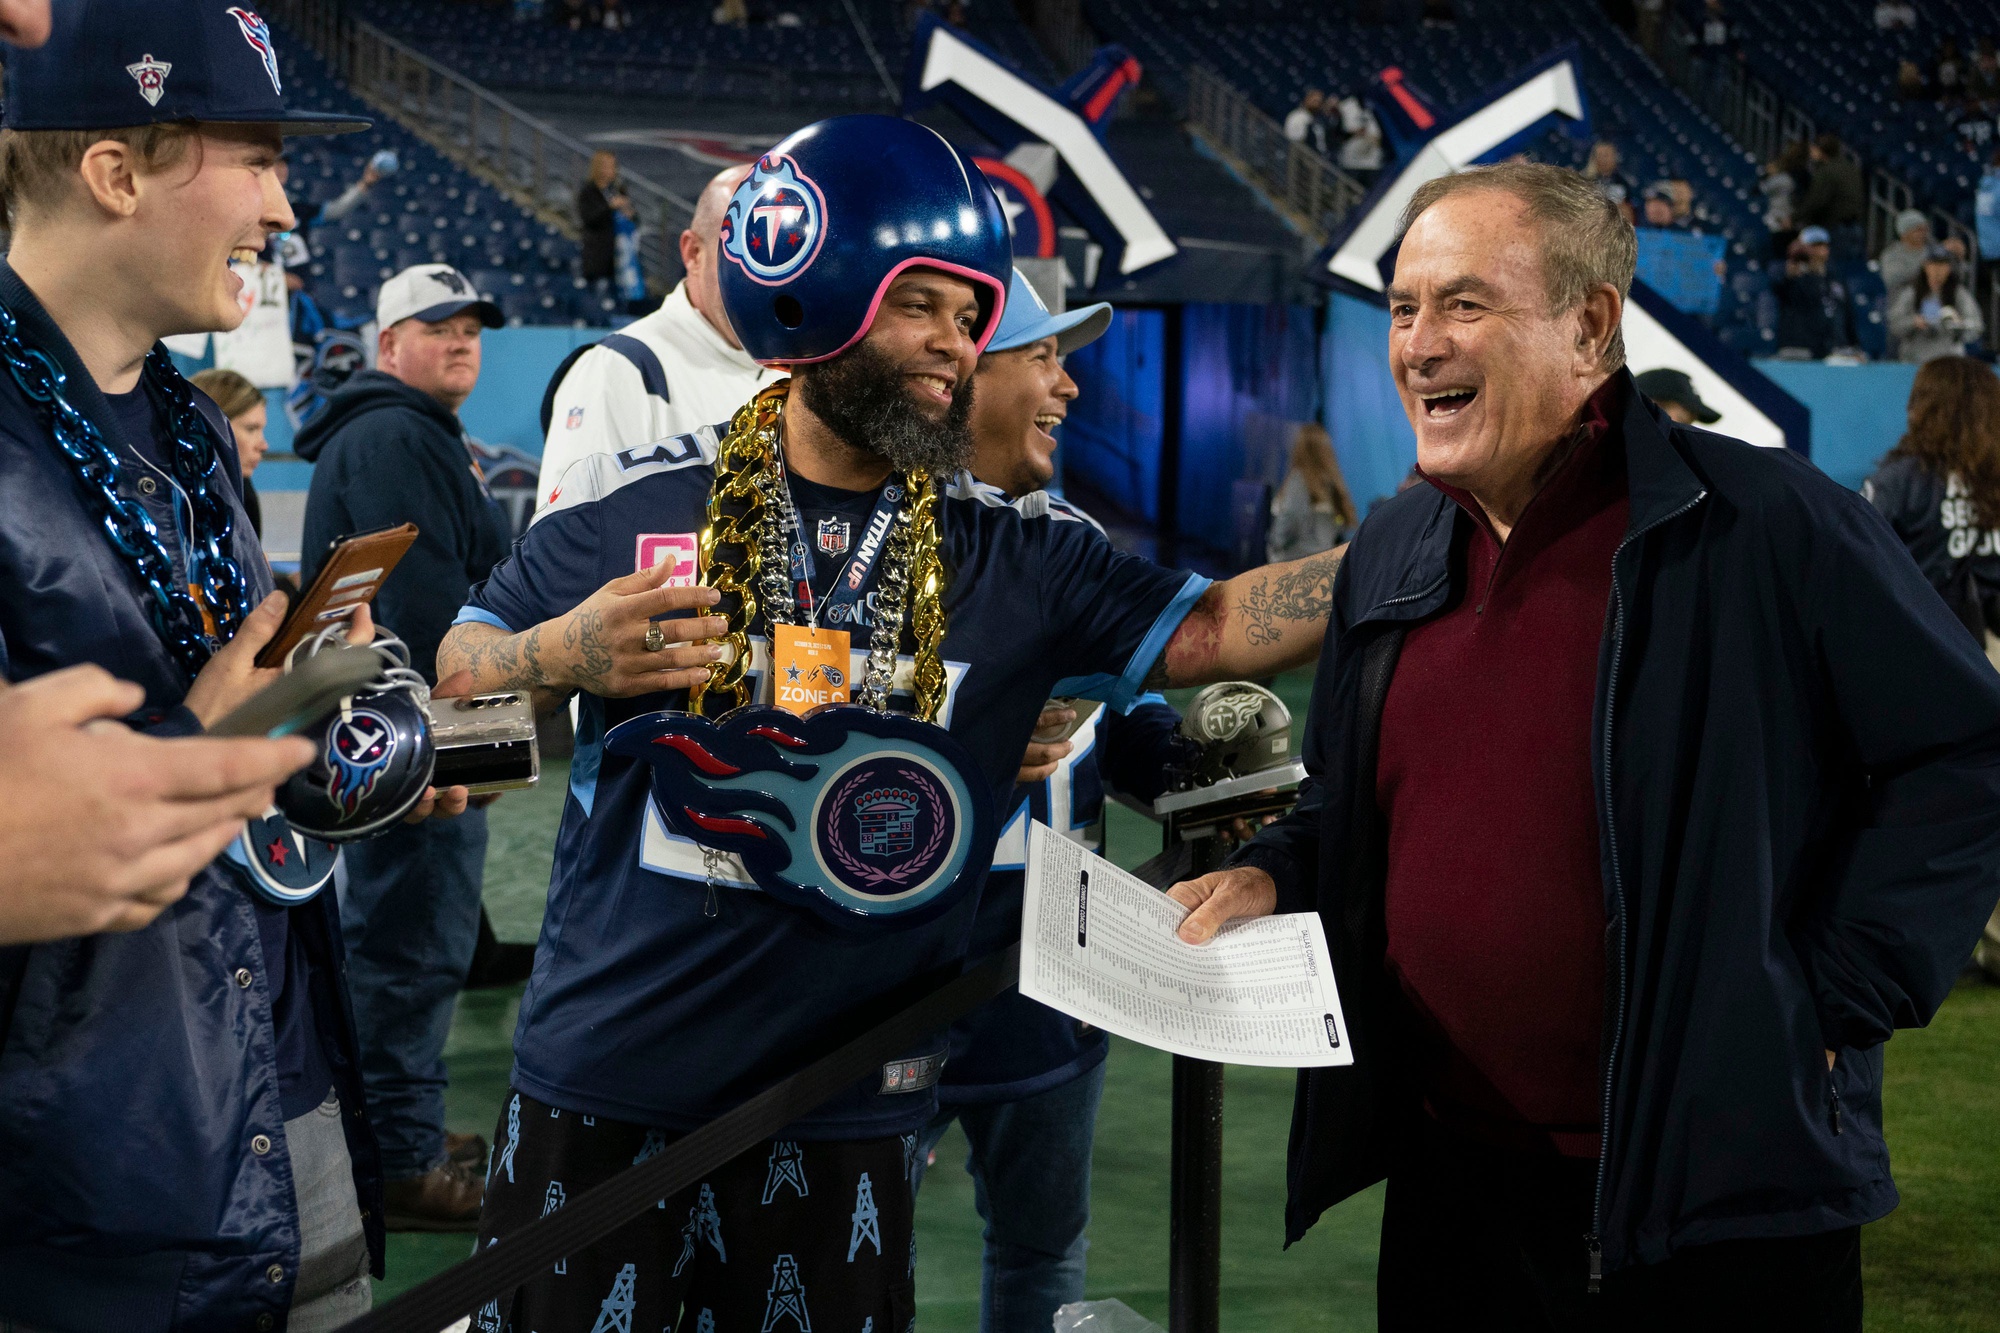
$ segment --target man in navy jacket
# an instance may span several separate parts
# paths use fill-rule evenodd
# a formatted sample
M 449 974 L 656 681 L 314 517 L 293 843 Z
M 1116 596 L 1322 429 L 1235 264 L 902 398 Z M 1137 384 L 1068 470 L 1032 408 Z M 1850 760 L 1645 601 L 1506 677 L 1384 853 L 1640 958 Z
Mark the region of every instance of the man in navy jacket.
M 198 733 L 277 675 L 252 664 L 284 614 L 244 509 L 228 421 L 178 375 L 158 338 L 240 324 L 242 282 L 228 267 L 293 223 L 275 174 L 283 134 L 363 129 L 366 123 L 284 107 L 270 29 L 252 11 L 154 0 L 94 0 L 60 7 L 44 50 L 8 50 L 0 177 L 13 237 L 0 277 L 0 631 L 0 673 L 17 683 L 89 662 L 139 686 L 145 698 L 124 722 L 161 738 Z M 366 1121 L 330 894 L 290 906 L 253 895 L 253 866 L 309 861 L 278 816 L 194 874 L 184 893 L 143 928 L 0 948 L 0 1318 L 44 1330 L 330 1327 L 365 1311 L 381 1256 L 379 1174 Z
M 1798 458 L 1678 425 L 1638 395 L 1625 368 L 1620 322 L 1635 253 L 1632 231 L 1577 174 L 1512 163 L 1431 181 L 1413 197 L 1390 296 L 1390 357 L 1427 481 L 1383 504 L 1362 528 L 1339 575 L 1305 743 L 1309 778 L 1298 811 L 1250 842 L 1228 869 L 1176 887 L 1194 943 L 1232 916 L 1317 908 L 1326 924 L 1354 1042 L 1354 1066 L 1302 1076 L 1291 1141 L 1287 1232 L 1296 1240 L 1330 1204 L 1388 1177 L 1378 1287 L 1382 1327 L 1861 1329 L 1859 1228 L 1896 1205 L 1881 1124 L 1882 1045 L 1896 1028 L 1926 1023 L 1966 960 L 2000 881 L 2000 682 L 1872 508 Z
M 435 685 L 437 646 L 472 587 L 506 554 L 509 531 L 455 415 L 480 377 L 481 328 L 501 325 L 501 313 L 448 264 L 425 264 L 406 269 L 383 284 L 377 304 L 380 343 L 377 369 L 359 372 L 330 397 L 326 411 L 298 435 L 294 450 L 316 465 L 306 507 L 302 542 L 308 583 L 339 536 L 413 522 L 418 540 L 385 580 L 375 603 L 376 618 L 408 643 L 412 666 Z M 444 1047 L 457 996 L 467 977 L 478 939 L 487 830 L 484 809 L 474 808 L 457 820 L 400 827 L 348 850 L 342 918 L 371 1119 L 381 1146 L 390 1230 L 469 1231 L 476 1227 L 483 1195 L 484 1140 L 475 1135 L 448 1135 L 444 1126 Z

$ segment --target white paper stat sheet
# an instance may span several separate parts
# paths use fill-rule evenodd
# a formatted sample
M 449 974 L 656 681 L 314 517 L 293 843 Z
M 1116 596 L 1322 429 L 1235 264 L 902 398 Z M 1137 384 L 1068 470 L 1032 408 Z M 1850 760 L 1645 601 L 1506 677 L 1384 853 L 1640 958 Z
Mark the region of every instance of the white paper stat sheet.
M 1298 913 L 1231 922 L 1206 945 L 1186 945 L 1175 933 L 1187 910 L 1149 885 L 1037 822 L 1030 827 L 1019 983 L 1022 994 L 1127 1039 L 1182 1055 L 1225 1063 L 1291 1067 L 1347 1065 L 1353 1061 L 1321 921 L 1315 913 Z

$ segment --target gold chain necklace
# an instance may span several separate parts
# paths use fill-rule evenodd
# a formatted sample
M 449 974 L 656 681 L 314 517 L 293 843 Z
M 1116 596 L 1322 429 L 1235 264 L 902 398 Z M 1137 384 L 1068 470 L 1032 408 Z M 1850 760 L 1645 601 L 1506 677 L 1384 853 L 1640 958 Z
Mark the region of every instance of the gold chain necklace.
M 701 583 L 723 594 L 713 614 L 725 616 L 728 630 L 717 642 L 727 646 L 731 654 L 690 690 L 690 711 L 701 713 L 708 695 L 715 694 L 731 709 L 752 702 L 746 675 L 750 663 L 749 632 L 759 610 L 759 586 L 768 586 L 764 548 L 779 517 L 774 499 L 784 484 L 777 460 L 783 413 L 790 385 L 788 379 L 768 387 L 737 412 L 719 448 L 705 526 L 700 538 Z M 948 579 L 939 551 L 937 481 L 927 474 L 907 482 L 908 500 L 898 517 L 882 579 L 898 594 L 906 581 L 915 598 L 910 620 L 917 646 L 914 663 L 917 715 L 935 724 L 943 703 L 946 679 L 940 650 L 946 627 L 942 604 Z M 891 671 L 897 644 L 890 640 L 871 649 L 871 659 L 887 654 Z M 892 595 L 897 607 L 895 635 L 900 638 L 901 597 Z M 776 623 L 775 606 L 764 607 L 766 624 Z

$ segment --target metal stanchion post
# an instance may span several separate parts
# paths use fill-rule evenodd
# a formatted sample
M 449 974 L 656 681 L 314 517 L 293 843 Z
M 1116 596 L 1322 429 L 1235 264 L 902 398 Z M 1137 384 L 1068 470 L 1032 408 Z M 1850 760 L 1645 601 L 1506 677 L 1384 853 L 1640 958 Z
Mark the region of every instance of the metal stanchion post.
M 1220 1064 L 1176 1055 L 1172 1061 L 1169 1310 L 1169 1333 L 1219 1333 L 1221 1200 L 1224 1067 Z M 1218 868 L 1224 856 L 1220 839 L 1206 836 L 1190 843 L 1194 859 L 1188 875 L 1197 876 Z M 1172 849 L 1182 838 L 1181 820 L 1169 816 L 1163 831 L 1166 847 Z
M 1224 1066 L 1177 1055 L 1173 1057 L 1169 1333 L 1217 1333 L 1219 1327 L 1222 1135 L 1223 1125 Z
M 1289 713 L 1280 699 L 1262 687 L 1234 681 L 1208 687 L 1190 703 L 1180 734 L 1194 747 L 1186 772 L 1169 767 L 1169 791 L 1153 803 L 1152 814 L 1163 822 L 1163 855 L 1139 868 L 1141 876 L 1162 889 L 1175 880 L 1196 878 L 1222 867 L 1234 837 L 1293 806 L 1305 769 L 1289 755 Z M 1172 1082 L 1169 1295 L 1169 1333 L 1219 1333 L 1224 1068 L 1218 1063 L 1175 1055 Z

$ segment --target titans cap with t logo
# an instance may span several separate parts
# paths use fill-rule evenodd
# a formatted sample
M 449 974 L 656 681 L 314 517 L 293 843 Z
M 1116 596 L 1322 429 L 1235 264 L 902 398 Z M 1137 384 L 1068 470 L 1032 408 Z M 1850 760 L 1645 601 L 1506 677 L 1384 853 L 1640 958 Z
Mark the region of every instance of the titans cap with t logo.
M 345 133 L 365 129 L 373 122 L 344 114 L 288 109 L 272 27 L 248 5 L 215 0 L 63 0 L 53 6 L 51 38 L 40 49 L 5 48 L 6 80 L 0 126 L 17 130 L 92 130 L 171 122 L 270 124 L 291 135 Z
M 465 311 L 476 314 L 486 328 L 500 328 L 505 321 L 500 309 L 490 301 L 483 299 L 464 275 L 449 264 L 422 264 L 406 268 L 383 283 L 378 291 L 376 319 L 379 328 L 386 329 L 405 319 L 413 318 L 433 324 Z

